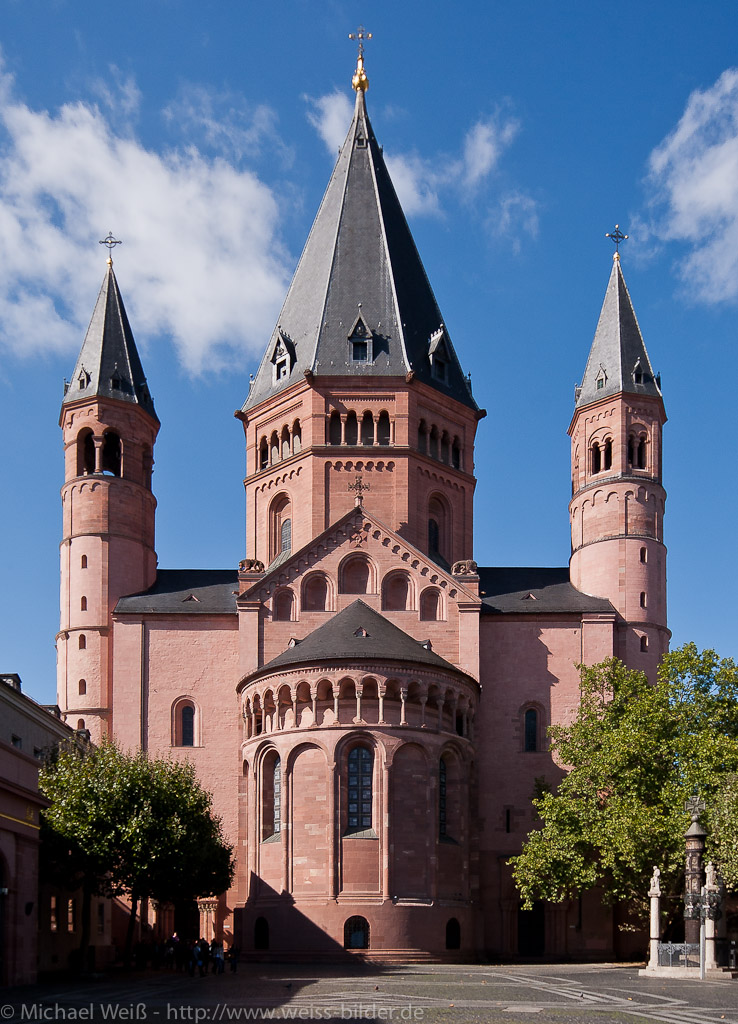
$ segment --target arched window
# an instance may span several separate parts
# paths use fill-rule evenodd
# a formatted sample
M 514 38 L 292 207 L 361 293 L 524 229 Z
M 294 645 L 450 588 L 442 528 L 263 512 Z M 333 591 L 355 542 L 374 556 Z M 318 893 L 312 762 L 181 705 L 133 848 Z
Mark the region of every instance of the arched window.
M 389 611 L 406 610 L 412 607 L 412 596 L 410 580 L 408 574 L 404 572 L 392 572 L 384 578 L 382 586 L 382 608 Z
M 440 528 L 437 519 L 433 518 L 429 518 L 428 525 L 428 542 L 431 555 L 436 555 L 439 553 L 440 543 Z
M 268 950 L 270 945 L 269 934 L 269 924 L 265 917 L 258 917 L 254 924 L 254 950 Z
M 275 497 L 272 503 L 270 511 L 270 561 L 274 559 L 281 554 L 291 551 L 291 530 L 292 526 L 291 501 L 285 493 Z
M 608 438 L 605 442 L 603 456 L 603 468 L 608 471 L 612 466 L 612 440 Z
M 370 931 L 368 922 L 365 918 L 358 916 L 350 917 L 345 923 L 344 930 L 344 947 L 348 949 L 370 949 Z
M 432 458 L 438 459 L 439 455 L 439 436 L 438 431 L 435 425 L 433 425 L 430 432 L 430 438 L 429 453 Z
M 640 637 L 640 649 L 642 653 L 648 653 L 648 639 L 645 635 Z
M 268 467 L 269 461 L 269 446 L 265 435 L 261 439 L 259 447 L 259 470 L 262 470 Z
M 78 645 L 79 650 L 86 650 L 86 636 L 83 634 L 79 634 Z
M 80 476 L 93 474 L 95 471 L 95 449 L 92 431 L 89 428 L 79 432 L 77 439 L 77 475 Z
M 281 455 L 282 459 L 286 459 L 291 455 L 290 436 L 288 426 L 284 426 L 281 435 Z
M 358 442 L 358 426 L 356 413 L 352 410 L 346 415 L 345 432 L 345 443 L 348 445 L 356 446 Z
M 441 757 L 439 763 L 438 792 L 438 807 L 439 837 L 445 838 L 447 834 L 447 767 L 445 759 Z
M 78 685 L 78 691 L 79 695 L 86 695 L 87 691 L 87 685 L 85 679 L 80 679 Z
M 596 474 L 600 472 L 602 467 L 601 462 L 601 450 L 598 442 L 594 442 L 591 449 L 591 470 L 592 474 Z
M 276 430 L 272 433 L 269 444 L 270 452 L 270 464 L 276 464 L 279 460 L 279 440 Z
M 87 555 L 83 554 L 81 557 L 81 559 L 80 563 L 81 569 L 87 569 L 88 567 L 88 560 Z
M 640 562 L 644 564 L 647 563 L 647 547 L 640 547 Z
M 635 455 L 635 440 L 633 435 L 631 434 L 628 439 L 627 448 L 627 461 L 629 466 L 631 467 L 634 465 Z
M 534 752 L 538 750 L 538 712 L 534 708 L 529 708 L 525 711 L 524 718 L 524 751 L 529 752 Z
M 364 594 L 373 593 L 371 565 L 365 555 L 355 555 L 349 557 L 341 564 L 339 577 L 341 592 L 345 594 Z
M 274 598 L 274 603 L 273 618 L 277 621 L 291 621 L 293 617 L 294 600 L 292 591 L 286 588 L 278 591 Z
M 179 747 L 192 747 L 196 745 L 196 709 L 193 701 L 187 697 L 176 701 L 173 710 L 173 730 L 172 745 Z
M 104 436 L 102 456 L 102 467 L 103 473 L 117 477 L 121 476 L 122 453 L 121 440 L 117 433 L 111 431 L 107 431 Z
M 77 722 L 77 726 L 76 727 L 78 731 L 82 731 L 86 728 L 84 719 L 80 718 Z
M 349 832 L 361 831 L 372 828 L 372 804 L 373 754 L 368 748 L 359 746 L 352 749 L 348 756 L 348 787 L 347 798 L 348 808 L 347 823 Z
M 374 445 L 374 420 L 371 412 L 367 410 L 363 413 L 361 424 L 361 445 Z
M 449 461 L 449 437 L 447 431 L 442 432 L 440 446 L 440 457 L 441 461 L 447 464 Z
M 428 509 L 428 550 L 431 557 L 440 564 L 447 565 L 450 558 L 450 538 L 451 532 L 450 525 L 450 518 L 447 505 L 444 499 L 437 495 L 430 498 Z
M 420 619 L 424 621 L 439 621 L 442 617 L 441 593 L 435 588 L 428 588 L 423 591 L 420 600 Z
M 377 444 L 386 446 L 390 444 L 390 438 L 391 434 L 390 427 L 390 421 L 389 414 L 385 411 L 381 411 L 379 415 L 377 429 Z
M 637 468 L 642 469 L 646 469 L 646 436 L 642 434 L 639 440 L 637 450 Z
M 428 437 L 427 428 L 424 420 L 421 420 L 418 427 L 418 442 L 417 447 L 420 452 L 426 454 L 428 447 Z
M 270 751 L 264 759 L 262 771 L 262 841 L 281 835 L 281 760 L 276 751 Z
M 82 596 L 80 599 L 80 610 L 83 611 L 87 611 L 87 600 L 86 596 Z
M 449 950 L 458 950 L 461 946 L 461 935 L 460 924 L 456 918 L 450 918 L 446 925 L 446 936 L 445 947 Z
M 341 422 L 340 413 L 335 410 L 331 412 L 329 423 L 328 439 L 330 445 L 341 445 Z
M 307 577 L 304 583 L 303 588 L 302 606 L 304 611 L 324 611 L 328 610 L 328 583 L 325 577 L 320 573 L 313 573 Z
M 453 468 L 458 470 L 461 469 L 461 450 L 458 439 L 455 436 L 452 446 L 452 464 Z
M 293 425 L 292 434 L 292 451 L 294 455 L 301 450 L 301 428 L 300 421 L 296 420 Z

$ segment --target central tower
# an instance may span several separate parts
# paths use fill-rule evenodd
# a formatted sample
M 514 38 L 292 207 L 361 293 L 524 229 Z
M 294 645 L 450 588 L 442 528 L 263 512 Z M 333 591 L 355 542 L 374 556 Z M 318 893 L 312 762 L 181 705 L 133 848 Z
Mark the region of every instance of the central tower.
M 361 475 L 365 505 L 393 529 L 444 567 L 472 556 L 473 450 L 476 424 L 481 415 L 464 376 L 392 184 L 366 111 L 365 92 L 368 85 L 361 52 L 353 83 L 356 94 L 354 116 L 274 330 L 239 416 L 245 427 L 247 454 L 247 554 L 268 566 L 318 536 L 353 506 L 354 498 L 348 487 Z

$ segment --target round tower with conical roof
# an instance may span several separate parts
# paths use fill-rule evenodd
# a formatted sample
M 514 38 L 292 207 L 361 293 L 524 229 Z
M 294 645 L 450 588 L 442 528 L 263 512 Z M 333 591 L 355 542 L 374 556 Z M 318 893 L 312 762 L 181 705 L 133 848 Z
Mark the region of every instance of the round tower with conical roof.
M 643 668 L 653 678 L 660 657 L 666 652 L 670 635 L 666 625 L 666 550 L 663 540 L 663 520 L 666 495 L 662 482 L 662 428 L 666 419 L 659 378 L 654 374 L 616 252 L 605 298 L 581 386 L 576 389 L 576 407 L 570 428 L 572 460 L 572 499 L 570 505 L 572 552 L 570 563 L 571 582 L 588 595 L 609 598 L 621 618 L 615 648 L 618 656 L 630 666 Z
M 111 616 L 119 596 L 147 589 L 155 580 L 154 524 L 156 503 L 151 487 L 153 449 L 159 425 L 110 259 L 107 271 L 70 384 L 66 383 L 60 418 L 65 450 L 65 477 L 62 489 L 63 537 L 61 544 L 61 613 L 57 647 L 57 700 L 68 724 L 89 731 L 95 743 L 108 735 L 112 710 L 112 655 Z

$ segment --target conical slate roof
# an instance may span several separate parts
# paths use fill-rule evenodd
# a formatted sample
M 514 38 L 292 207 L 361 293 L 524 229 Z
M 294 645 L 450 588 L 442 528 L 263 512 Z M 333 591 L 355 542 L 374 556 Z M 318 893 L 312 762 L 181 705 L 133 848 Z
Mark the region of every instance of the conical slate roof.
M 104 397 L 137 404 L 158 421 L 123 302 L 112 267 L 110 262 L 70 383 L 65 392 L 63 404 L 93 397 Z
M 306 370 L 318 375 L 361 377 L 405 376 L 408 372 L 467 406 L 477 407 L 456 356 L 367 115 L 363 91 L 357 91 L 353 120 L 283 305 L 282 311 L 243 407 L 245 412 L 300 378 Z M 367 360 L 358 361 L 351 340 L 369 339 Z
M 260 675 L 285 667 L 299 664 L 361 659 L 399 661 L 458 672 L 460 670 L 399 628 L 359 598 L 305 638 L 296 642 L 252 675 Z
M 623 275 L 619 259 L 615 259 L 581 387 L 577 388 L 576 403 L 577 408 L 621 392 L 661 397 L 660 383 L 654 374 Z

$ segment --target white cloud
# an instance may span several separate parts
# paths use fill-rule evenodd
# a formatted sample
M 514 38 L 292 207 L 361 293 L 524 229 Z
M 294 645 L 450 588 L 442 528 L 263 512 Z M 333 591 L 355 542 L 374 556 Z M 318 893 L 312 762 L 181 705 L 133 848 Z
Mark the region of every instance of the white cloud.
M 689 98 L 685 111 L 675 129 L 652 153 L 649 162 L 649 183 L 653 190 L 657 217 L 653 230 L 662 240 L 677 240 L 689 243 L 691 250 L 681 268 L 682 275 L 690 281 L 694 294 L 707 302 L 738 300 L 738 68 L 725 71 L 713 86 L 703 91 L 697 90 Z
M 519 122 L 512 120 L 499 122 L 498 118 L 492 118 L 485 122 L 481 121 L 474 125 L 467 133 L 464 141 L 463 176 L 464 183 L 469 187 L 473 188 L 480 184 L 496 167 L 504 150 L 509 146 L 519 131 Z
M 521 248 L 521 234 L 525 234 L 532 238 L 537 238 L 539 227 L 538 204 L 531 196 L 519 191 L 515 191 L 501 196 L 497 210 L 489 217 L 489 226 L 492 233 L 499 236 L 511 238 L 513 250 L 517 253 Z
M 353 116 L 353 107 L 349 98 L 345 92 L 336 90 L 332 93 L 315 99 L 304 97 L 306 101 L 312 104 L 314 109 L 309 109 L 307 115 L 309 121 L 317 131 L 320 137 L 326 145 L 331 155 L 335 156 L 345 140 L 349 125 Z
M 34 111 L 14 96 L 12 80 L 6 74 L 0 82 L 0 281 L 0 344 L 25 357 L 49 349 L 75 350 L 81 342 L 104 270 L 104 252 L 97 243 L 111 228 L 125 243 L 115 254 L 119 280 L 137 337 L 169 334 L 183 364 L 191 373 L 226 363 L 238 351 L 260 352 L 288 283 L 288 261 L 278 238 L 278 209 L 275 194 L 250 171 L 236 169 L 220 157 L 210 158 L 194 147 L 158 153 L 145 148 L 130 130 L 118 133 L 98 106 L 84 103 L 66 104 L 58 112 Z M 119 103 L 129 115 L 136 111 L 136 83 L 125 82 Z

